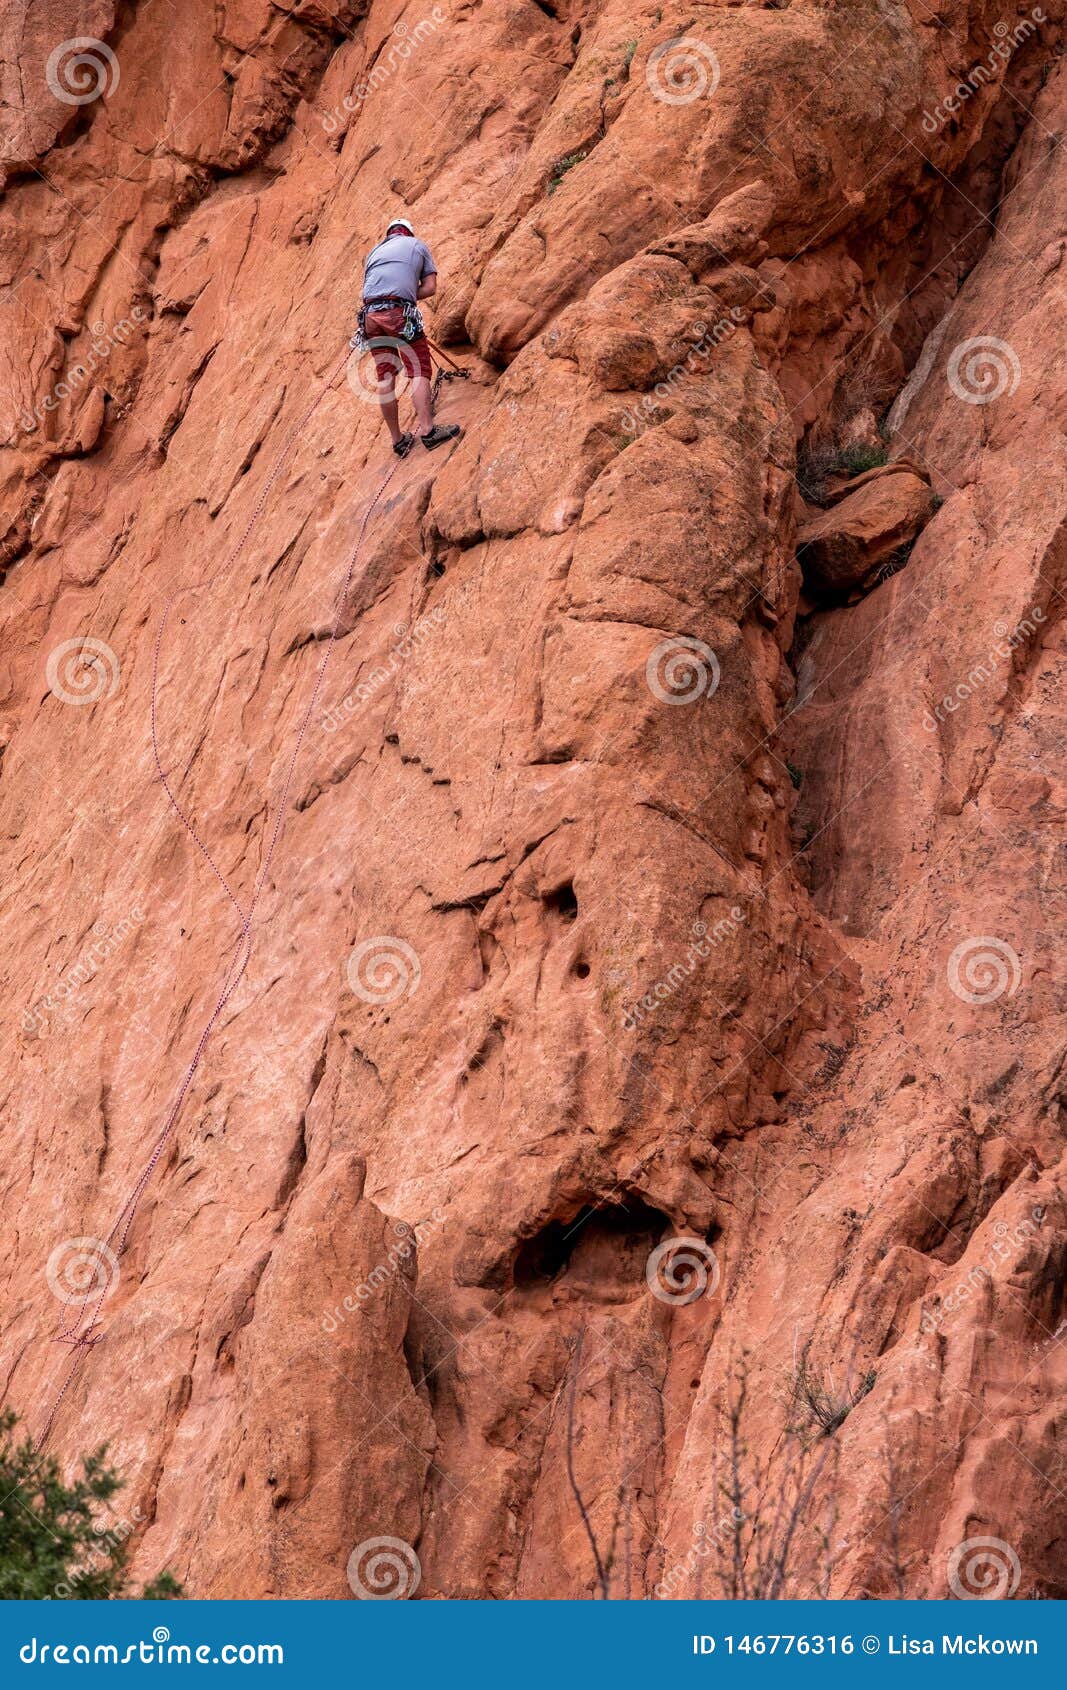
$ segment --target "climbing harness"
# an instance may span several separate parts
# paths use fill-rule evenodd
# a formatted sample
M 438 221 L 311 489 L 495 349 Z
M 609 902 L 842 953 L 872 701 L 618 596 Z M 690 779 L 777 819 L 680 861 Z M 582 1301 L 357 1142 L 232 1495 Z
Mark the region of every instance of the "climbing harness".
M 377 343 L 399 339 L 410 343 L 425 334 L 423 319 L 416 303 L 402 298 L 384 297 L 366 302 L 361 306 L 357 320 L 357 330 L 350 343 L 354 350 L 361 352 L 373 347 Z M 368 328 L 368 319 L 377 319 L 377 323 L 372 323 Z
M 339 635 L 352 578 L 370 518 L 399 466 L 399 459 L 388 467 L 364 513 L 355 542 L 349 552 L 341 583 L 334 622 L 318 664 L 314 684 L 300 720 L 295 745 L 288 760 L 266 852 L 245 910 L 174 792 L 160 756 L 157 717 L 159 658 L 167 622 L 178 593 L 167 601 L 158 626 L 153 657 L 151 697 L 151 737 L 156 771 L 169 803 L 222 888 L 237 917 L 240 930 L 217 997 L 149 1157 L 103 1243 L 104 1251 L 121 1256 L 146 1187 L 173 1133 L 183 1105 L 213 1033 L 245 973 L 252 953 L 252 923 L 277 850 L 296 766 Z M 109 1288 L 107 1280 L 98 1292 L 90 1287 L 56 1340 L 70 1345 L 75 1353 L 34 1446 L 36 1453 L 43 1448 L 61 1405 L 76 1376 L 87 1351 L 100 1341 L 100 1309 Z M 227 575 L 243 551 L 263 511 L 270 492 L 294 446 L 351 355 L 347 347 L 328 374 L 314 400 L 290 432 L 256 500 L 248 521 L 215 580 Z M 180 591 L 198 591 L 204 580 Z
M 431 395 L 435 400 L 443 382 L 469 379 L 470 371 L 463 368 L 426 335 L 421 313 L 414 302 L 392 297 L 368 301 L 363 304 L 358 315 L 357 328 L 348 345 L 358 354 L 390 347 L 398 351 L 401 340 L 410 344 L 420 336 L 425 339 L 437 368 Z M 368 329 L 368 316 L 378 318 L 379 322 Z M 402 321 L 397 322 L 397 315 L 403 313 Z

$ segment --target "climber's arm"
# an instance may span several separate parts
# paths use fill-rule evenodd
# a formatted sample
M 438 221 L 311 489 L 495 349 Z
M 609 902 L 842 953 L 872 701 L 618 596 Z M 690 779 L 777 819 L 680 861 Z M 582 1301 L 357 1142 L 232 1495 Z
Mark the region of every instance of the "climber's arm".
M 437 286 L 437 272 L 432 272 L 423 276 L 418 286 L 417 299 L 431 298 L 436 292 Z

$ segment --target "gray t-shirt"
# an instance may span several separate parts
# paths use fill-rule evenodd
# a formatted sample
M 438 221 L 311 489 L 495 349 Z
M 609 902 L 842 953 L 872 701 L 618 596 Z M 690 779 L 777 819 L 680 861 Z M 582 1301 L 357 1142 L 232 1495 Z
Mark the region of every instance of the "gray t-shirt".
M 428 247 L 416 237 L 405 234 L 396 234 L 384 240 L 371 250 L 366 261 L 363 286 L 363 301 L 394 297 L 414 302 L 417 298 L 419 284 L 425 276 L 436 273 L 436 266 Z

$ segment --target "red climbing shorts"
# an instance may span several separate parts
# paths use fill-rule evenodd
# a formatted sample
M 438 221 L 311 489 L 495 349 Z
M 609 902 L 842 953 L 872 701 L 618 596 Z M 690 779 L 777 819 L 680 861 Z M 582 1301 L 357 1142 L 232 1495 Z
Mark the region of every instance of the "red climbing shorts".
M 433 374 L 428 342 L 423 334 L 409 342 L 401 338 L 399 332 L 404 327 L 404 311 L 398 307 L 366 313 L 365 334 L 373 356 L 376 376 L 380 381 L 391 373 L 396 374 L 402 369 L 411 378 L 420 375 L 429 380 Z
M 372 353 L 374 358 L 375 372 L 379 380 L 391 372 L 398 374 L 401 366 L 410 379 L 420 375 L 430 381 L 432 374 L 432 367 L 428 343 L 423 335 L 409 343 L 399 339 L 385 347 L 372 343 Z

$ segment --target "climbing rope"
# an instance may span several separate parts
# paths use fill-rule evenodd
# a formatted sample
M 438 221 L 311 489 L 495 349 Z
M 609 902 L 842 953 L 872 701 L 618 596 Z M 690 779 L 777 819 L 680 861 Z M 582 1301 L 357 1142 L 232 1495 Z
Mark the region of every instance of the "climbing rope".
M 160 756 L 157 721 L 159 658 L 163 637 L 176 595 L 166 602 L 158 627 L 153 656 L 151 699 L 151 736 L 156 772 L 170 805 L 223 889 L 239 920 L 240 931 L 217 997 L 149 1157 L 103 1243 L 104 1249 L 122 1255 L 143 1194 L 176 1127 L 183 1105 L 220 1017 L 244 976 L 252 951 L 252 923 L 278 846 L 297 761 L 330 664 L 352 578 L 370 518 L 399 467 L 399 459 L 391 464 L 364 512 L 355 543 L 348 554 L 333 625 L 318 665 L 314 685 L 300 720 L 295 744 L 289 757 L 267 849 L 245 910 L 174 792 Z M 75 1353 L 34 1446 L 37 1452 L 44 1446 L 59 1410 L 87 1353 L 103 1336 L 98 1330 L 101 1307 L 109 1287 L 106 1281 L 98 1293 L 91 1286 L 56 1341 L 71 1345 Z M 243 551 L 262 514 L 270 492 L 294 446 L 351 355 L 347 347 L 325 379 L 314 400 L 291 430 L 256 500 L 243 531 L 228 556 L 219 575 L 226 577 Z M 204 581 L 182 591 L 199 590 Z

